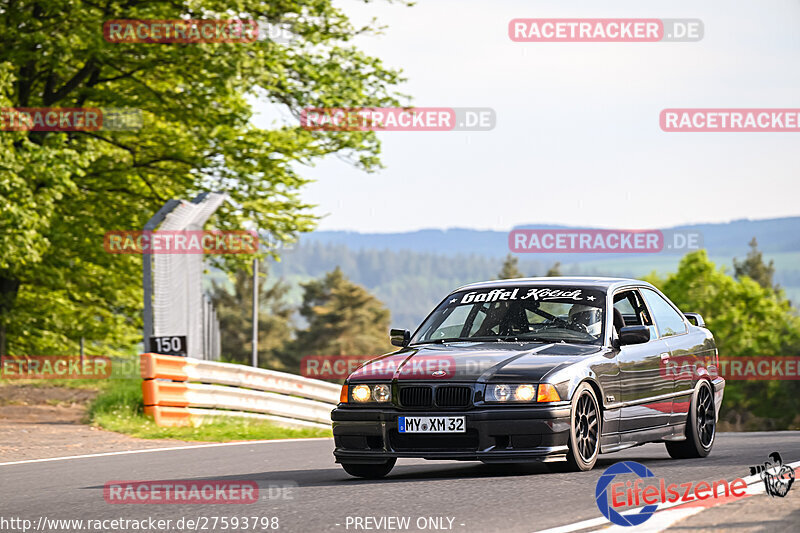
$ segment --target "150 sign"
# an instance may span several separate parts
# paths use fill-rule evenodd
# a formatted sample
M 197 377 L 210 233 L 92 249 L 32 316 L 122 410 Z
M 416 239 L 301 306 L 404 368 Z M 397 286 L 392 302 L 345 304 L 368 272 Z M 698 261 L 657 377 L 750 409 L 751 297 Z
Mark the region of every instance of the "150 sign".
M 150 349 L 159 354 L 166 355 L 170 355 L 187 356 L 187 345 L 186 336 L 152 336 L 150 339 Z

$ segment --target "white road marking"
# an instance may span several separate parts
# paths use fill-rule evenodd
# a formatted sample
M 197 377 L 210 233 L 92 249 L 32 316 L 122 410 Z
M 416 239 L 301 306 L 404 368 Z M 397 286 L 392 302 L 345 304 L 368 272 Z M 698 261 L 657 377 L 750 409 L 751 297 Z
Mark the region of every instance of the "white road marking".
M 602 525 L 608 525 L 611 523 L 604 517 L 600 517 L 591 519 L 566 525 L 539 531 L 536 533 L 568 533 Z
M 243 441 L 182 446 L 119 451 L 80 455 L 49 458 L 24 460 L 0 463 L 1 466 L 68 460 L 98 457 L 144 453 L 206 448 L 232 446 L 295 442 L 301 442 L 327 440 L 333 440 L 332 438 L 323 437 L 319 438 L 280 439 L 268 440 L 263 440 Z
M 644 523 L 636 527 L 636 533 L 659 533 L 683 519 L 698 513 L 705 509 L 702 507 L 692 507 L 683 509 L 671 509 L 656 513 Z M 605 529 L 603 529 L 604 533 L 630 533 L 631 528 L 629 527 L 615 525 Z

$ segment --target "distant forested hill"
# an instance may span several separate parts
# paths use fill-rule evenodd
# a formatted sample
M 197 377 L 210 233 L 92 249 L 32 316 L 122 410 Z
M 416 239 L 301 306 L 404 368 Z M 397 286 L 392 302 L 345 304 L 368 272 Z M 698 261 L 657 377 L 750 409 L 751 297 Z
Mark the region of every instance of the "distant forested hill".
M 328 244 L 342 244 L 354 250 L 405 250 L 432 253 L 450 256 L 458 254 L 474 254 L 491 257 L 500 257 L 508 253 L 507 238 L 509 232 L 495 231 L 485 231 L 455 228 L 446 230 L 429 229 L 403 233 L 362 233 L 342 231 L 317 231 L 304 236 L 302 242 L 316 242 Z M 726 223 L 690 225 L 655 229 L 695 231 L 703 235 L 705 248 L 713 255 L 742 255 L 746 253 L 748 242 L 755 235 L 763 252 L 783 252 L 800 251 L 800 217 L 790 217 L 764 220 L 739 220 Z M 598 254 L 568 254 L 567 259 L 571 262 L 591 261 L 598 258 Z M 540 224 L 526 224 L 514 228 L 536 228 L 543 229 L 567 228 L 571 226 Z M 555 259 L 561 260 L 563 256 Z
M 453 229 L 444 231 L 430 230 L 391 234 L 374 234 L 322 231 L 305 235 L 294 249 L 281 252 L 282 261 L 272 265 L 272 274 L 286 278 L 294 284 L 323 275 L 337 266 L 353 281 L 366 287 L 387 304 L 392 313 L 392 324 L 413 329 L 448 292 L 465 283 L 496 278 L 508 249 L 506 232 Z M 742 258 L 747 254 L 749 240 L 755 235 L 766 259 L 774 259 L 776 266 L 776 282 L 780 283 L 794 302 L 800 301 L 800 217 L 755 221 L 742 220 L 723 224 L 707 224 L 669 229 L 698 231 L 703 234 L 704 246 L 718 266 L 731 266 L 733 257 Z M 521 271 L 527 275 L 541 275 L 558 260 L 563 274 L 603 275 L 637 277 L 655 271 L 663 274 L 675 270 L 681 254 L 519 254 Z M 544 224 L 523 227 L 545 228 Z M 294 298 L 299 298 L 299 292 L 295 287 Z

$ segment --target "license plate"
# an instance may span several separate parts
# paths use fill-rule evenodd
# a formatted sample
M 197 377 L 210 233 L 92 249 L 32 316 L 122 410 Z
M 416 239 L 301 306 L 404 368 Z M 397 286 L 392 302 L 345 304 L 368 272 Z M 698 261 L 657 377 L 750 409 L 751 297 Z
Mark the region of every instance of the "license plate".
M 462 433 L 466 432 L 465 423 L 465 417 L 398 417 L 398 431 L 401 433 Z

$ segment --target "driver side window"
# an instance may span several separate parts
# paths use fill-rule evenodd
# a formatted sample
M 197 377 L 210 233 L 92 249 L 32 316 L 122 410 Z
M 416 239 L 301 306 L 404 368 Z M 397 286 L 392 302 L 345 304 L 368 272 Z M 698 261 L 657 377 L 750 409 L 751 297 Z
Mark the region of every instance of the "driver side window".
M 458 337 L 460 334 L 468 315 L 469 310 L 469 306 L 460 306 L 454 308 L 444 320 L 439 327 L 431 332 L 435 331 L 435 334 L 428 339 L 434 340 L 440 338 L 445 338 Z

